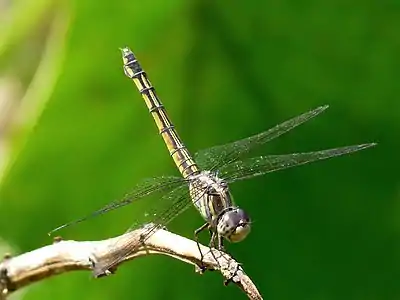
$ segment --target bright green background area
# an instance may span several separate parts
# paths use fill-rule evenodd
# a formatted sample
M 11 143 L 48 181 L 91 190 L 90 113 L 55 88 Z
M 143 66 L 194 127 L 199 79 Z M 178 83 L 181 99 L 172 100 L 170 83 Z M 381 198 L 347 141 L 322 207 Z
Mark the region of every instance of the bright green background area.
M 400 180 L 399 176 L 400 84 L 400 5 L 398 1 L 189 1 L 101 1 L 85 0 L 51 9 L 71 16 L 68 33 L 60 54 L 59 78 L 43 112 L 25 143 L 14 142 L 22 147 L 12 167 L 6 174 L 0 187 L 0 233 L 3 239 L 17 247 L 19 252 L 28 251 L 52 242 L 46 234 L 50 229 L 94 210 L 114 199 L 119 198 L 142 178 L 177 173 L 148 112 L 134 85 L 123 75 L 119 48 L 126 45 L 132 48 L 150 77 L 186 145 L 193 151 L 258 133 L 291 117 L 323 104 L 331 104 L 330 109 L 316 119 L 264 147 L 260 153 L 284 153 L 313 150 L 374 141 L 379 143 L 378 147 L 352 155 L 264 176 L 231 186 L 237 203 L 249 213 L 254 221 L 252 234 L 242 243 L 227 245 L 229 252 L 240 261 L 266 299 L 326 300 L 335 299 L 400 299 Z M 224 287 L 219 273 L 195 274 L 191 266 L 167 257 L 150 256 L 121 266 L 116 276 L 95 280 L 86 272 L 68 273 L 31 286 L 26 291 L 26 299 L 246 299 L 235 286 Z M 60 232 L 65 239 L 85 240 L 106 238 L 123 232 L 140 212 L 132 206 Z M 174 221 L 169 229 L 190 238 L 203 221 L 194 209 Z M 34 57 L 28 48 L 18 50 L 27 62 Z

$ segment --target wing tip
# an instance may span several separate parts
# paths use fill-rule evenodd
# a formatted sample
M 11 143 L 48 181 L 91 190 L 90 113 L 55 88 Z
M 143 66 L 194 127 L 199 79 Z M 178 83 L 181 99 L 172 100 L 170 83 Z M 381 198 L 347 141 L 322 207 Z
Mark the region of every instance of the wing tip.
M 370 143 L 360 144 L 359 147 L 360 149 L 364 149 L 376 146 L 379 144 L 375 142 Z
M 307 119 L 311 119 L 311 118 L 315 117 L 323 112 L 329 108 L 329 106 L 327 103 L 326 105 L 322 105 L 316 108 L 311 110 L 304 114 L 305 115 L 307 116 Z
M 325 104 L 325 105 L 320 106 L 315 110 L 321 112 L 329 108 L 330 107 L 329 104 Z
M 49 236 L 50 236 L 54 233 L 67 226 L 65 223 L 64 225 L 62 225 L 54 229 L 53 229 L 46 234 Z

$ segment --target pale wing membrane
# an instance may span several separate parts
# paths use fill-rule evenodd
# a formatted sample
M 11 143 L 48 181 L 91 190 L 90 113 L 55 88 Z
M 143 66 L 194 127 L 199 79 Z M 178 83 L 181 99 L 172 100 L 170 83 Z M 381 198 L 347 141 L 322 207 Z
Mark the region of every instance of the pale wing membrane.
M 272 140 L 304 123 L 318 115 L 327 109 L 329 105 L 325 105 L 288 120 L 266 131 L 250 137 L 230 143 L 213 147 L 203 150 L 201 150 L 195 154 L 195 160 L 202 169 L 211 170 L 217 169 L 222 166 L 235 161 L 255 148 Z
M 170 176 L 170 177 L 164 176 L 166 177 L 161 177 L 146 179 L 135 187 L 134 190 L 125 195 L 122 199 L 117 200 L 110 203 L 98 210 L 86 216 L 76 220 L 69 222 L 58 227 L 49 232 L 49 235 L 63 228 L 71 226 L 79 223 L 107 212 L 127 205 L 149 195 L 153 193 L 160 192 L 166 192 L 180 185 L 185 184 L 186 186 L 186 181 L 182 178 Z
M 165 226 L 177 216 L 190 207 L 194 207 L 192 203 L 198 201 L 204 194 L 207 190 L 197 191 L 192 200 L 189 194 L 189 190 L 187 185 L 183 185 L 178 187 L 169 193 L 163 196 L 161 202 L 167 202 L 169 207 L 159 214 L 150 213 L 149 215 L 154 217 L 146 224 L 140 224 L 142 225 L 146 225 L 144 231 L 141 235 L 140 241 L 135 240 L 127 244 L 125 248 L 118 252 L 118 256 L 112 258 L 105 263 L 95 265 L 94 270 L 94 274 L 96 277 L 102 275 L 106 271 L 124 260 L 130 253 L 134 253 L 140 246 L 158 230 Z M 118 240 L 113 248 L 119 248 L 118 245 L 119 241 Z M 132 230 L 135 226 L 134 224 L 128 231 Z M 157 211 L 156 207 L 152 212 Z
M 374 142 L 369 144 L 364 144 L 344 147 L 313 152 L 301 153 L 296 153 L 284 155 L 272 155 L 256 157 L 234 162 L 222 168 L 219 173 L 220 176 L 229 182 L 232 182 L 258 176 L 268 173 L 305 164 L 312 162 L 326 159 L 358 151 L 374 146 Z

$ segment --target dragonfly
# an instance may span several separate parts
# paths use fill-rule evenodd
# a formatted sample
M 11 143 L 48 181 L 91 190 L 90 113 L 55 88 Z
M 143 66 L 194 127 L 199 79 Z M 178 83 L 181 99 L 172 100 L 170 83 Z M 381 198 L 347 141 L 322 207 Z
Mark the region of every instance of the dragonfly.
M 134 82 L 156 124 L 160 134 L 172 158 L 182 177 L 172 176 L 165 176 L 145 180 L 138 185 L 121 199 L 114 201 L 84 217 L 62 225 L 54 229 L 50 233 L 54 232 L 66 227 L 130 204 L 139 202 L 139 200 L 156 193 L 161 193 L 151 214 L 149 223 L 139 242 L 126 247 L 126 253 L 121 253 L 107 262 L 94 268 L 95 276 L 103 274 L 121 262 L 127 255 L 136 249 L 159 229 L 164 227 L 177 216 L 190 207 L 195 207 L 206 223 L 195 231 L 195 238 L 198 243 L 198 234 L 207 228 L 211 233 L 210 246 L 224 252 L 224 240 L 231 242 L 239 242 L 245 239 L 251 228 L 251 219 L 247 213 L 236 205 L 230 191 L 231 183 L 284 169 L 351 153 L 372 147 L 375 143 L 361 144 L 318 151 L 277 155 L 265 155 L 256 157 L 244 158 L 247 153 L 275 139 L 319 115 L 327 109 L 329 105 L 321 106 L 281 123 L 266 131 L 228 144 L 215 146 L 205 150 L 201 150 L 192 156 L 189 150 L 185 147 L 147 75 L 130 49 L 126 47 L 121 49 L 124 74 Z

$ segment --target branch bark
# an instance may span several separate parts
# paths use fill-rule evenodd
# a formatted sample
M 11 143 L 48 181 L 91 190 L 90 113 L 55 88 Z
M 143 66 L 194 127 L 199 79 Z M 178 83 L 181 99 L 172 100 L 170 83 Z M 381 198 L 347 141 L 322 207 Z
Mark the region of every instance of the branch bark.
M 211 270 L 219 270 L 225 279 L 225 284 L 232 282 L 244 291 L 250 299 L 263 299 L 251 280 L 245 273 L 241 265 L 226 253 L 213 249 L 200 245 L 204 258 L 202 259 L 196 242 L 162 229 L 157 231 L 138 248 L 127 251 L 127 247 L 139 240 L 145 228 L 141 228 L 116 237 L 99 241 L 69 241 L 55 240 L 54 244 L 50 245 L 13 257 L 6 256 L 0 264 L 0 299 L 6 299 L 7 295 L 27 285 L 65 272 L 77 270 L 95 270 L 97 265 L 105 265 L 107 261 L 119 256 L 123 253 L 124 257 L 119 264 L 129 261 L 141 256 L 152 254 L 161 254 L 170 256 L 195 266 L 197 272 L 202 272 L 202 267 Z M 118 265 L 113 268 L 102 275 L 108 275 L 114 273 Z

